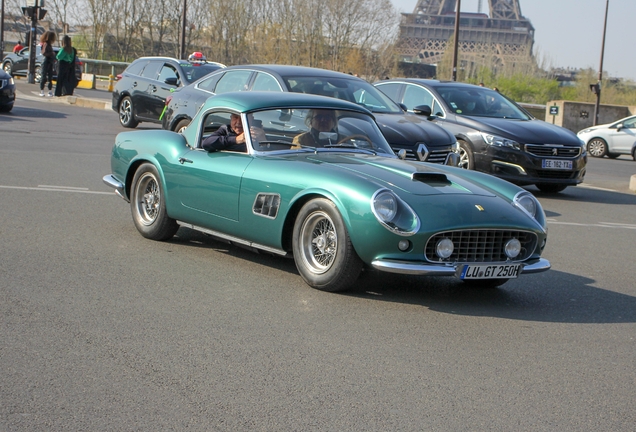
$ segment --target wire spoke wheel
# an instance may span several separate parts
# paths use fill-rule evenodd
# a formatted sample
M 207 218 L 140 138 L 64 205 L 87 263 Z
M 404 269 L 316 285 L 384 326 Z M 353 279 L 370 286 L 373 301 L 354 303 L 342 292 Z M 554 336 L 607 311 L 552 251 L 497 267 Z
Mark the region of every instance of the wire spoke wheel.
M 161 203 L 161 195 L 159 187 L 155 178 L 149 173 L 145 173 L 139 180 L 137 187 L 137 192 L 134 196 L 139 197 L 135 203 L 140 220 L 145 225 L 150 225 L 156 221 Z
M 302 248 L 302 258 L 307 266 L 311 268 L 314 273 L 321 274 L 328 270 L 333 263 L 337 252 L 338 238 L 332 221 L 326 213 L 319 211 L 309 216 L 305 221 L 300 232 Z

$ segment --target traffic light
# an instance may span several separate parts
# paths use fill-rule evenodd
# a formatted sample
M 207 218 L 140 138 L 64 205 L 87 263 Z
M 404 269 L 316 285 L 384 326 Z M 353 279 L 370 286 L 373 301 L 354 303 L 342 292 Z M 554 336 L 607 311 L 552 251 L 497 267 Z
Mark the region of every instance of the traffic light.
M 38 20 L 43 20 L 46 15 L 47 11 L 47 10 L 42 8 L 38 8 Z
M 600 86 L 597 82 L 596 84 L 591 84 L 589 85 L 591 92 L 595 94 L 599 94 L 600 92 Z

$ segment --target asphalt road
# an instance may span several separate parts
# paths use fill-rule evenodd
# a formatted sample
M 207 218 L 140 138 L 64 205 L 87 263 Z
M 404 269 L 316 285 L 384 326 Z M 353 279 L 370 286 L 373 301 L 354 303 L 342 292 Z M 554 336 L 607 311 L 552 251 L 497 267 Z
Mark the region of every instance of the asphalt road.
M 636 430 L 636 290 L 632 273 L 636 235 L 636 196 L 628 190 L 629 176 L 636 173 L 636 164 L 627 158 L 590 160 L 587 184 L 550 196 L 529 188 L 540 199 L 549 218 L 549 238 L 545 256 L 553 263 L 552 271 L 518 278 L 495 290 L 472 290 L 451 279 L 403 277 L 368 272 L 350 292 L 335 295 L 314 290 L 303 283 L 291 260 L 255 254 L 184 229 L 169 243 L 143 239 L 133 227 L 128 206 L 100 181 L 109 171 L 109 154 L 116 134 L 122 130 L 113 111 L 86 109 L 36 98 L 20 98 L 11 114 L 0 117 L 0 430 L 41 431 L 57 430 L 454 431 L 628 431 Z

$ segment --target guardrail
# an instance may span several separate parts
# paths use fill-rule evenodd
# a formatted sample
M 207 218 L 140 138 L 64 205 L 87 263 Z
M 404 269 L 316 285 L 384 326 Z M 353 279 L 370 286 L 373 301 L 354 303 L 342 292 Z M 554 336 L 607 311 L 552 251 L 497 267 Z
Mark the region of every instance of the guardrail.
M 122 72 L 131 63 L 127 62 L 122 62 L 79 58 L 83 65 L 83 69 L 82 80 L 80 84 L 80 88 L 105 88 L 109 91 L 112 91 L 118 73 Z

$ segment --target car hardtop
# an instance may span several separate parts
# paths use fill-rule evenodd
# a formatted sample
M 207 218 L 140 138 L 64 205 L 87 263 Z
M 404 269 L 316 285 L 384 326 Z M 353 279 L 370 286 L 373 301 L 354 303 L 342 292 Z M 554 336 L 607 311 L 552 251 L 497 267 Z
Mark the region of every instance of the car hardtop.
M 200 111 L 204 112 L 216 108 L 226 109 L 243 113 L 268 109 L 289 109 L 293 108 L 302 109 L 328 109 L 352 111 L 366 114 L 374 118 L 373 114 L 366 108 L 357 104 L 343 100 L 329 97 L 309 94 L 288 92 L 232 92 L 224 93 L 212 96 L 206 100 Z
M 360 80 L 362 79 L 352 75 L 340 72 L 325 69 L 301 66 L 289 65 L 254 64 L 248 65 L 238 65 L 227 67 L 224 71 L 235 69 L 247 69 L 276 74 L 282 77 L 287 76 L 311 76 L 333 78 L 345 78 L 355 80 Z

